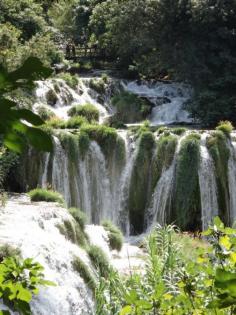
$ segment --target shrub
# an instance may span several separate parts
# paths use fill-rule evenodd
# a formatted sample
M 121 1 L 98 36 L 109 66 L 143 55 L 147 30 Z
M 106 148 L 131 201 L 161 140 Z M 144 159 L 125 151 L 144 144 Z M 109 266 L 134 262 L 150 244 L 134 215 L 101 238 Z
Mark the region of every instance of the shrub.
M 94 294 L 96 287 L 96 282 L 95 278 L 92 274 L 88 267 L 79 257 L 75 257 L 72 263 L 74 270 L 79 273 L 81 277 L 85 282 L 88 286 L 93 292 Z
M 48 190 L 39 188 L 32 190 L 27 194 L 30 196 L 31 201 L 40 202 L 38 201 L 55 202 L 62 204 L 66 203 L 65 202 L 62 196 L 62 195 L 57 192 L 52 190 Z
M 123 237 L 122 233 L 119 228 L 115 226 L 112 222 L 108 221 L 104 221 L 103 220 L 102 225 L 107 232 L 108 232 L 109 244 L 111 249 L 120 251 L 123 245 Z
M 44 120 L 46 121 L 47 120 L 51 120 L 49 119 L 55 118 L 55 113 L 51 110 L 45 106 L 41 105 L 42 106 L 38 106 L 36 110 L 37 110 L 38 115 Z
M 98 121 L 99 119 L 99 112 L 97 108 L 94 105 L 90 104 L 86 104 L 84 105 L 78 105 L 74 106 L 68 111 L 68 115 L 72 117 L 73 116 L 80 116 L 84 117 L 89 121 L 87 122 Z
M 229 121 L 220 121 L 217 127 L 216 126 L 216 130 L 222 131 L 225 135 L 229 137 L 231 132 L 233 131 L 233 126 L 231 122 Z
M 76 76 L 71 74 L 67 72 L 62 72 L 64 73 L 59 73 L 57 76 L 61 79 L 65 81 L 67 85 L 73 89 L 75 89 L 77 87 L 78 83 L 78 78 Z
M 109 263 L 108 258 L 101 248 L 97 246 L 93 245 L 91 245 L 88 249 L 88 254 L 92 263 L 102 277 L 108 277 L 109 273 L 110 267 Z
M 147 117 L 147 116 L 151 111 L 151 105 L 145 100 L 140 98 L 134 94 L 131 93 L 126 91 L 123 91 L 112 98 L 112 104 L 117 110 L 116 117 L 117 115 L 118 120 L 122 121 L 125 123 L 129 123 L 142 120 Z
M 75 220 L 79 225 L 84 232 L 84 230 L 86 222 L 86 216 L 84 212 L 83 212 L 78 208 L 69 208 L 69 211 L 71 215 L 72 215 Z

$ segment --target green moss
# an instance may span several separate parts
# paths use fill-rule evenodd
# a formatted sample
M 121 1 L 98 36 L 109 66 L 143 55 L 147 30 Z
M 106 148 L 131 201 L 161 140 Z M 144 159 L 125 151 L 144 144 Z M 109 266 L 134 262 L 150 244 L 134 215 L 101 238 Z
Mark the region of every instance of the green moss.
M 189 135 L 182 141 L 179 153 L 177 159 L 175 190 L 173 202 L 174 202 L 174 217 L 170 218 L 181 228 L 185 230 L 192 230 L 201 228 L 201 224 L 200 220 L 201 216 L 201 209 L 200 196 L 199 181 L 198 172 L 200 160 L 200 142 L 198 138 L 194 135 Z
M 117 119 L 125 123 L 131 123 L 135 121 L 139 121 L 145 119 L 147 116 L 151 111 L 151 105 L 145 100 L 136 96 L 136 95 L 126 91 L 123 91 L 112 98 L 112 104 L 115 108 L 116 106 L 117 114 L 116 112 Z
M 211 134 L 211 136 L 207 138 L 207 147 L 214 161 L 215 165 L 216 176 L 218 191 L 218 202 L 220 211 L 220 215 L 223 221 L 227 224 L 229 224 L 229 200 L 228 177 L 228 162 L 230 154 L 229 149 L 227 145 L 227 137 L 222 131 L 218 130 Z
M 164 133 L 165 132 L 169 132 L 170 130 L 168 127 L 162 126 L 157 129 L 157 134 L 160 135 Z
M 80 152 L 83 158 L 86 153 L 88 149 L 90 144 L 90 140 L 89 136 L 86 132 L 82 131 L 80 131 L 78 138 L 79 148 Z
M 31 190 L 28 194 L 31 200 L 31 201 L 40 202 L 38 201 L 52 202 L 56 202 L 62 204 L 66 203 L 65 202 L 62 196 L 62 195 L 55 191 L 43 189 L 37 188 L 38 189 Z
M 38 106 L 37 109 L 37 114 L 44 120 L 48 120 L 54 117 L 55 117 L 55 115 L 53 111 L 42 105 L 43 106 Z
M 87 123 L 87 122 L 86 118 L 85 118 L 81 116 L 76 116 L 71 118 L 67 121 L 66 121 L 64 126 L 62 127 L 69 129 L 77 129 L 81 127 L 82 125 Z
M 85 133 L 89 136 L 90 140 L 94 140 L 95 141 L 99 144 L 105 156 L 109 156 L 110 152 L 115 148 L 118 135 L 115 129 L 102 125 L 85 125 L 81 127 L 81 132 Z
M 108 232 L 109 244 L 111 249 L 120 251 L 122 249 L 123 243 L 123 235 L 119 228 L 115 226 L 112 222 L 108 221 L 104 221 L 103 220 L 102 225 L 107 232 Z
M 175 135 L 170 135 L 166 136 L 164 133 L 159 139 L 157 143 L 157 153 L 155 159 L 153 160 L 152 171 L 152 188 L 153 190 L 162 174 L 163 170 L 167 169 L 171 166 L 174 156 L 176 149 L 178 139 Z
M 131 181 L 130 186 L 128 207 L 129 211 L 130 222 L 133 227 L 133 233 L 138 234 L 142 233 L 144 228 L 144 212 L 148 205 L 149 200 L 148 189 L 149 183 L 150 169 L 153 151 L 155 144 L 155 140 L 153 134 L 147 131 L 141 134 L 139 140 L 137 156 L 134 165 L 131 177 Z
M 66 238 L 67 239 L 74 243 L 83 247 L 86 247 L 88 243 L 87 238 L 87 236 L 81 228 L 79 224 L 76 221 L 66 220 L 62 223 L 64 224 L 58 224 L 57 226 L 61 234 L 63 234 Z
M 70 213 L 78 224 L 79 224 L 80 228 L 84 231 L 86 222 L 86 216 L 84 212 L 83 212 L 78 208 L 70 208 L 68 209 Z
M 69 160 L 75 162 L 78 160 L 78 136 L 71 133 L 62 131 L 63 132 L 58 133 L 58 137 L 60 141 L 62 146 L 69 157 Z
M 93 245 L 91 245 L 88 249 L 88 251 L 87 251 L 91 261 L 94 266 L 98 271 L 101 276 L 107 278 L 109 274 L 110 268 L 109 261 L 107 256 L 100 247 Z
M 67 85 L 73 89 L 75 89 L 77 87 L 78 83 L 78 78 L 74 75 L 71 74 L 67 72 L 62 72 L 64 73 L 60 73 L 56 76 L 59 77 L 61 79 L 63 79 L 66 83 Z
M 184 134 L 187 130 L 187 128 L 181 127 L 177 127 L 172 129 L 171 130 L 171 131 L 173 134 L 180 135 Z
M 79 257 L 75 257 L 72 263 L 72 265 L 75 271 L 79 273 L 81 277 L 88 286 L 92 291 L 94 293 L 95 293 L 96 285 L 96 280 L 92 273 L 89 269 L 89 268 Z
M 86 118 L 88 122 L 97 121 L 99 120 L 99 112 L 97 108 L 94 105 L 90 104 L 87 104 L 83 105 L 78 105 L 74 106 L 68 111 L 68 115 L 72 117 L 75 116 L 81 116 Z
M 231 122 L 227 121 L 221 121 L 216 128 L 216 130 L 221 131 L 228 137 L 230 137 L 230 135 L 233 130 L 233 126 Z

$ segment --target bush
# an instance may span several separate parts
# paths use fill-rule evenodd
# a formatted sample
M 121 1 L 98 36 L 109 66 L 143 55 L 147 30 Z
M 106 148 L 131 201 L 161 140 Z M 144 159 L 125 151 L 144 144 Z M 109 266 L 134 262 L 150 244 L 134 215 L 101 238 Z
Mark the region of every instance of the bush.
M 139 121 L 144 119 L 148 116 L 147 115 L 151 113 L 151 110 L 152 106 L 145 100 L 140 98 L 134 94 L 133 94 L 129 92 L 125 91 L 118 94 L 112 98 L 112 104 L 117 110 L 116 117 L 117 115 L 117 120 L 119 120 L 125 123 L 131 123 L 135 121 Z
M 55 113 L 51 110 L 45 106 L 41 105 L 42 106 L 38 106 L 36 110 L 38 114 L 44 121 L 49 120 L 53 118 L 55 118 Z
M 30 197 L 31 201 L 40 202 L 38 201 L 55 202 L 62 204 L 66 203 L 65 202 L 62 196 L 62 195 L 55 191 L 43 189 L 37 188 L 38 189 L 31 190 L 28 194 Z
M 100 247 L 93 245 L 91 245 L 88 249 L 88 254 L 92 263 L 102 277 L 108 277 L 110 268 L 108 257 L 106 255 Z
M 79 225 L 84 232 L 86 221 L 86 216 L 84 212 L 83 212 L 78 208 L 69 208 L 69 211 L 71 215 L 72 215 L 75 220 Z
M 103 220 L 102 225 L 107 232 L 108 232 L 109 244 L 111 249 L 120 251 L 122 249 L 123 243 L 123 235 L 119 228 L 115 226 L 112 222 L 108 221 L 104 221 Z
M 233 131 L 233 126 L 231 122 L 229 121 L 221 121 L 216 128 L 216 130 L 222 131 L 225 135 L 229 137 L 231 132 Z
M 93 292 L 94 294 L 96 287 L 96 282 L 95 278 L 92 274 L 88 267 L 79 257 L 75 257 L 72 263 L 74 270 L 79 273 L 81 277 L 85 282 L 88 286 Z
M 78 78 L 74 75 L 71 74 L 67 72 L 64 72 L 57 75 L 60 79 L 61 79 L 65 81 L 67 85 L 73 89 L 75 89 L 77 87 L 78 83 Z
M 74 106 L 68 111 L 68 115 L 72 117 L 75 116 L 81 116 L 86 118 L 90 123 L 93 121 L 98 121 L 99 119 L 99 112 L 97 108 L 94 105 L 90 104 L 86 104 L 84 105 L 78 105 Z

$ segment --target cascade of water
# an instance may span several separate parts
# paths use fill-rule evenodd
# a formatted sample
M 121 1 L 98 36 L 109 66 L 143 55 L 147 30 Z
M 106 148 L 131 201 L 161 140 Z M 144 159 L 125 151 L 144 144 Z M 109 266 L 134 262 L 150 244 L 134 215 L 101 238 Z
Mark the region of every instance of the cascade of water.
M 9 244 L 20 249 L 23 258 L 27 258 L 32 257 L 44 266 L 45 279 L 55 282 L 56 286 L 46 287 L 48 288 L 41 287 L 39 295 L 34 297 L 31 303 L 32 313 L 40 315 L 77 315 L 94 314 L 94 306 L 92 294 L 85 284 L 79 273 L 74 270 L 73 263 L 74 257 L 79 257 L 88 267 L 92 271 L 91 265 L 85 251 L 69 241 L 59 232 L 58 225 L 62 225 L 64 221 L 72 220 L 67 210 L 59 207 L 52 203 L 39 203 L 31 204 L 27 196 L 10 198 L 7 205 L 0 214 L 1 229 L 0 230 L 0 244 Z
M 91 222 L 98 223 L 103 219 L 113 220 L 114 215 L 113 210 L 111 196 L 111 187 L 109 178 L 108 173 L 106 167 L 106 163 L 105 158 L 99 146 L 96 142 L 92 141 L 90 144 L 89 149 L 84 159 L 79 159 L 78 173 L 78 181 L 79 199 L 81 203 L 81 207 L 86 213 Z
M 62 147 L 59 139 L 55 137 L 54 138 L 54 151 L 52 167 L 52 188 L 54 189 L 63 195 L 67 204 L 68 205 L 69 205 L 71 200 L 70 197 L 70 190 L 68 168 L 68 157 L 66 153 Z
M 144 82 L 139 83 L 136 81 L 132 81 L 134 82 L 123 83 L 125 90 L 132 92 L 140 97 L 148 99 L 154 106 L 150 119 L 152 125 L 160 125 L 178 123 L 183 122 L 191 124 L 192 120 L 189 116 L 188 112 L 183 109 L 184 104 L 191 96 L 191 92 L 190 87 L 181 83 L 168 83 L 158 82 L 154 83 Z
M 108 115 L 107 106 L 109 111 L 109 105 L 104 107 L 98 100 L 98 94 L 89 87 L 89 80 L 92 78 L 84 78 L 80 79 L 77 88 L 73 89 L 68 86 L 65 81 L 61 79 L 57 79 L 42 81 L 37 82 L 37 86 L 36 92 L 37 102 L 34 106 L 37 112 L 37 107 L 42 104 L 47 107 L 55 113 L 58 118 L 68 119 L 68 115 L 67 113 L 70 108 L 75 105 L 84 105 L 89 103 L 93 105 L 99 110 L 100 116 L 100 122 L 103 122 Z M 50 103 L 53 102 L 53 104 Z
M 229 145 L 230 151 L 230 157 L 228 163 L 228 176 L 229 184 L 230 202 L 230 220 L 232 225 L 236 220 L 236 195 L 235 191 L 236 187 L 236 141 L 232 141 L 232 145 Z
M 133 168 L 136 158 L 138 151 L 138 147 L 135 142 L 133 138 L 131 138 L 127 139 L 127 135 L 125 138 L 126 152 L 126 164 L 121 175 L 120 180 L 118 196 L 118 222 L 121 227 L 122 225 L 122 230 L 128 235 L 130 234 L 130 230 L 129 215 L 127 208 L 127 206 L 129 195 L 131 179 Z
M 174 156 L 171 165 L 167 168 L 163 168 L 161 176 L 155 188 L 154 192 L 152 196 L 152 200 L 151 205 L 147 211 L 146 218 L 145 218 L 148 231 L 152 229 L 157 222 L 162 225 L 166 223 L 166 216 L 169 212 L 170 204 L 171 200 L 170 199 L 172 194 L 173 188 L 175 171 L 177 158 L 178 153 L 180 148 L 180 144 L 182 140 L 182 136 L 178 142 Z
M 47 178 L 48 174 L 48 168 L 50 157 L 50 153 L 46 153 L 44 156 L 44 170 L 42 174 L 41 181 L 41 187 L 43 188 L 47 188 L 48 182 Z
M 206 144 L 206 139 L 208 135 L 207 133 L 204 133 L 201 138 L 200 150 L 201 158 L 199 170 L 198 175 L 199 173 L 199 182 L 201 198 L 202 218 L 202 229 L 205 230 L 212 221 L 212 220 L 218 213 L 217 188 L 216 180 L 215 176 L 214 163 L 207 149 Z

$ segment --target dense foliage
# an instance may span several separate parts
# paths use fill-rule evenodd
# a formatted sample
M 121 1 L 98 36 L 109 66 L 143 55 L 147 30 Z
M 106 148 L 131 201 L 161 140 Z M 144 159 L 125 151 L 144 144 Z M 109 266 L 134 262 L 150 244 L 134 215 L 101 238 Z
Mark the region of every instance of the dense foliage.
M 219 218 L 215 218 L 214 223 L 204 235 L 208 237 L 209 243 L 199 240 L 195 240 L 181 234 L 172 226 L 162 228 L 158 225 L 148 237 L 145 246 L 147 253 L 144 267 L 141 274 L 134 272 L 128 277 L 120 277 L 116 272 L 110 272 L 108 280 L 102 279 L 96 293 L 97 301 L 97 315 L 132 315 L 171 314 L 175 315 L 196 314 L 234 314 L 236 305 L 235 283 L 236 279 L 235 269 L 236 259 L 236 255 L 235 240 L 236 230 L 229 228 L 225 228 Z

